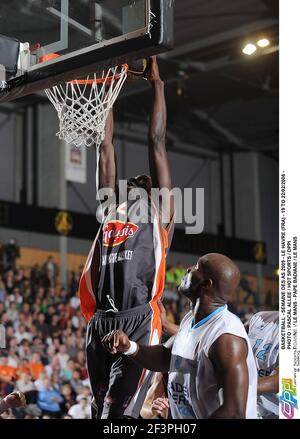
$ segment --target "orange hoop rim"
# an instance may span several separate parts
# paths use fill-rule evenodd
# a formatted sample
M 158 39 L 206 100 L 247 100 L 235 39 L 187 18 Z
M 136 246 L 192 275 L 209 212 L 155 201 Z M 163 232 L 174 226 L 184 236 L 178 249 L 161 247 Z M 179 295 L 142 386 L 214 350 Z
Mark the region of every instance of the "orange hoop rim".
M 78 80 L 68 81 L 69 84 L 87 85 L 98 84 L 110 83 L 114 80 L 118 80 L 121 76 L 121 73 L 118 73 L 118 74 L 100 78 L 96 79 L 89 79 L 83 80 L 85 79 Z M 122 64 L 120 67 L 124 68 L 127 72 L 129 68 L 128 64 Z
M 118 74 L 100 78 L 96 79 L 76 79 L 71 81 L 67 81 L 68 84 L 87 85 L 99 84 L 110 83 L 115 80 L 117 80 L 121 77 L 121 73 L 118 73 Z M 55 53 L 51 53 L 44 55 L 39 58 L 39 63 L 46 62 L 60 57 L 60 55 Z M 127 64 L 121 64 L 120 68 L 121 67 L 125 69 L 127 72 L 129 69 L 129 65 Z

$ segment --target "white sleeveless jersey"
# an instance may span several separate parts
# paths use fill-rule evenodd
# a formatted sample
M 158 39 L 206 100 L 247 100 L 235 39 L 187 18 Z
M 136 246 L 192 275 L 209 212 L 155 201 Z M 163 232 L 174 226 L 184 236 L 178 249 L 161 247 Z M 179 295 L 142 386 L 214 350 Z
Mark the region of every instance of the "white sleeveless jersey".
M 212 345 L 222 334 L 229 333 L 245 339 L 248 345 L 247 361 L 249 377 L 249 384 L 246 413 L 246 418 L 257 418 L 256 408 L 257 390 L 257 375 L 255 363 L 249 339 L 242 323 L 238 317 L 228 311 L 227 305 L 218 309 L 197 324 L 193 326 L 193 317 L 192 313 L 187 314 L 181 323 L 180 330 L 175 339 L 172 351 L 171 362 L 168 383 L 168 393 L 172 418 L 177 419 L 206 419 L 222 405 L 222 390 L 218 385 L 214 367 L 208 356 L 209 350 Z
M 258 377 L 268 376 L 276 373 L 276 370 L 279 366 L 279 315 L 278 311 L 268 311 L 264 312 L 259 312 L 252 317 L 249 324 L 249 336 L 255 359 L 257 369 Z M 279 416 L 279 395 L 274 393 L 272 394 L 258 395 L 257 407 L 259 415 L 264 418 L 274 418 Z

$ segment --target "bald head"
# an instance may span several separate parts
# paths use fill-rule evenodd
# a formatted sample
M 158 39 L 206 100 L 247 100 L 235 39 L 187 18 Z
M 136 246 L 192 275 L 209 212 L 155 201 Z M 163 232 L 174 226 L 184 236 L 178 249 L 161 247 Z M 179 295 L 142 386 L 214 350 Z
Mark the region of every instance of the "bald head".
M 212 287 L 216 295 L 222 300 L 226 302 L 230 299 L 232 294 L 237 288 L 239 284 L 240 280 L 240 272 L 238 268 L 234 262 L 230 259 L 224 255 L 216 253 L 211 253 L 206 255 L 199 258 L 198 263 L 198 269 L 202 272 L 204 279 L 211 279 L 212 283 Z

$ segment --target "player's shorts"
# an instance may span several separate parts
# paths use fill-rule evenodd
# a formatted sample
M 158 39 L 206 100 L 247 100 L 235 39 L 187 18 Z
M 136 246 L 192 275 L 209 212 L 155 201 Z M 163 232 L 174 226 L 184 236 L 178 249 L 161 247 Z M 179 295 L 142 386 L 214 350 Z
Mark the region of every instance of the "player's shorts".
M 157 316 L 154 317 L 153 307 L 148 304 L 142 306 L 128 310 L 115 313 L 98 310 L 91 319 L 88 324 L 86 345 L 88 370 L 93 394 L 92 409 L 92 418 L 101 419 L 114 419 L 121 418 L 125 416 L 134 417 L 138 417 L 140 408 L 146 395 L 146 391 L 141 393 L 141 387 L 149 373 L 140 366 L 129 357 L 118 354 L 113 355 L 107 352 L 103 347 L 100 340 L 111 331 L 119 329 L 123 330 L 131 340 L 144 345 L 155 344 L 159 343 L 160 329 L 154 326 L 154 319 L 157 323 Z M 156 331 L 155 338 L 153 332 Z

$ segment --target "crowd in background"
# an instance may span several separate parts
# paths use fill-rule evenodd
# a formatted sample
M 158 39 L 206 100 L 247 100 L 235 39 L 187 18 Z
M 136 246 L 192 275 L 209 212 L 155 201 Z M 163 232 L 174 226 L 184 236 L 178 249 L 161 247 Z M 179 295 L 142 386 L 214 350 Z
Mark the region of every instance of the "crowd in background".
M 41 266 L 35 265 L 26 277 L 23 269 L 19 268 L 6 267 L 0 274 L 0 323 L 5 326 L 6 336 L 6 349 L 2 349 L 0 353 L 0 396 L 3 397 L 15 390 L 25 393 L 28 404 L 26 408 L 15 409 L 12 413 L 7 413 L 7 417 L 28 418 L 89 418 L 91 394 L 86 366 L 85 351 L 85 339 L 86 323 L 81 314 L 78 293 L 79 273 L 71 273 L 67 288 L 61 286 L 58 281 L 58 268 L 51 257 Z
M 15 258 L 7 258 L 0 268 L 0 323 L 5 326 L 6 338 L 6 349 L 0 349 L 0 398 L 16 390 L 25 393 L 28 406 L 8 412 L 1 417 L 14 418 L 89 418 L 91 397 L 85 355 L 85 341 L 86 323 L 81 314 L 79 300 L 77 291 L 82 267 L 79 267 L 77 272 L 70 273 L 67 287 L 59 284 L 59 271 L 51 256 L 41 265 L 36 265 L 26 272 L 21 268 L 16 268 L 16 259 L 19 252 L 14 252 Z M 178 325 L 189 309 L 189 302 L 176 292 L 186 269 L 181 265 L 167 268 L 164 298 L 163 302 L 165 306 L 168 320 Z M 257 310 L 257 298 L 253 297 L 253 305 L 241 307 L 231 304 L 230 308 L 244 320 Z M 244 291 L 251 296 L 251 292 Z

